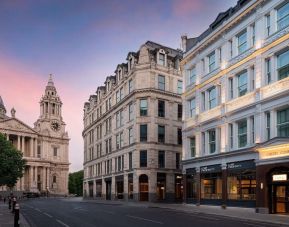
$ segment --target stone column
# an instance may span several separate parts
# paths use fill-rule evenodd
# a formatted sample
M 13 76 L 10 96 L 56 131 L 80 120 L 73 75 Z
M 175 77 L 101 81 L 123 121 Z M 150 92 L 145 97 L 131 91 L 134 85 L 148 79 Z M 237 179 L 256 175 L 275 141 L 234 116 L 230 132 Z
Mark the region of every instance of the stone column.
M 49 191 L 50 187 L 50 170 L 48 166 L 47 170 L 46 181 L 47 179 L 47 184 L 46 184 L 48 188 Z
M 22 148 L 22 152 L 24 156 L 26 156 L 25 153 L 25 136 L 22 136 L 21 138 L 22 142 L 21 140 L 22 143 L 21 148 L 22 146 L 21 150 Z
M 37 142 L 37 138 L 35 138 L 33 139 L 34 143 L 34 149 L 33 147 L 34 151 L 34 157 L 37 157 L 37 146 L 38 146 Z
M 30 148 L 29 146 L 30 150 L 30 157 L 34 157 L 33 152 L 33 138 L 30 138 Z
M 111 183 L 111 200 L 115 200 L 116 196 L 116 185 L 115 176 L 112 175 L 111 180 L 112 178 Z
M 30 166 L 29 169 L 29 177 L 30 177 L 29 181 L 29 185 L 30 191 L 33 187 L 33 174 L 34 170 L 33 172 L 33 166 Z
M 38 166 L 35 166 L 35 180 L 34 178 L 35 184 L 35 186 L 38 190 L 37 186 L 38 188 L 38 183 L 37 185 L 38 181 Z
M 17 139 L 17 149 L 20 150 L 21 150 L 20 136 L 18 134 Z
M 42 190 L 45 191 L 46 191 L 46 169 L 44 166 L 42 169 Z
M 124 200 L 127 201 L 128 199 L 128 174 L 124 174 L 124 183 L 123 181 L 124 185 L 124 191 L 123 192 L 124 196 Z

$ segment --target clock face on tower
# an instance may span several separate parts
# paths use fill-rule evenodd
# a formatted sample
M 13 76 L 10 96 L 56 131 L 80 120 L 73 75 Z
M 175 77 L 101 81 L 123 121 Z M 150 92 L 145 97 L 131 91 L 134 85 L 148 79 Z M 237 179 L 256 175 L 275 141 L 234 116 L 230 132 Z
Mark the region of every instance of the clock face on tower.
M 60 125 L 58 121 L 53 121 L 52 120 L 51 125 L 52 130 L 56 131 L 60 130 Z

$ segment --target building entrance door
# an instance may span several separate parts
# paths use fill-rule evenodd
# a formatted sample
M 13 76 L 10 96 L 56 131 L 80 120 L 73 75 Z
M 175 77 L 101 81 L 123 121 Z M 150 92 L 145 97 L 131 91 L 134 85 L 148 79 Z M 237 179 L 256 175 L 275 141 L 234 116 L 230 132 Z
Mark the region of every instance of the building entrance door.
M 106 200 L 111 200 L 111 181 L 107 181 L 106 184 Z
M 273 213 L 278 213 L 289 214 L 289 185 L 273 185 L 273 208 L 275 212 Z

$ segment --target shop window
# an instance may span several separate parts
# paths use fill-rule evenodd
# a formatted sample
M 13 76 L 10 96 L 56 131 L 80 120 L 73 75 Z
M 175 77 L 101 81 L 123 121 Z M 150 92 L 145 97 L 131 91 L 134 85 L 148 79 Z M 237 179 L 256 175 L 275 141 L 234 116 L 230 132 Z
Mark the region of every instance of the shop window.
M 209 173 L 201 174 L 201 199 L 221 199 L 222 197 L 222 174 L 221 172 L 219 173 Z
M 253 170 L 244 170 L 246 171 L 228 173 L 227 182 L 227 187 L 228 199 L 233 200 L 255 200 L 256 198 L 256 172 Z
M 283 110 L 277 111 L 277 122 L 278 136 L 281 137 L 289 137 L 289 108 Z
M 186 198 L 189 199 L 197 199 L 197 182 L 196 171 L 193 169 L 187 169 L 186 176 Z

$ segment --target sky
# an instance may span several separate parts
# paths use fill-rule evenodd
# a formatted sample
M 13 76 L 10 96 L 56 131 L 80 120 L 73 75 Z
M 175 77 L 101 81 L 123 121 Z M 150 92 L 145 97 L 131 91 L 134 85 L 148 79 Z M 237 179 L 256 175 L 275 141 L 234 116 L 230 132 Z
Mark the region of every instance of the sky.
M 149 40 L 174 48 L 180 48 L 181 36 L 185 34 L 189 37 L 194 37 L 199 35 L 208 28 L 220 12 L 224 11 L 236 4 L 237 0 L 104 0 L 0 0 L 0 94 L 6 106 L 8 117 L 13 106 L 16 110 L 16 117 L 32 127 L 39 116 L 39 102 L 48 80 L 49 74 L 53 74 L 53 80 L 63 104 L 63 117 L 70 139 L 70 172 L 81 170 L 83 166 L 83 141 L 82 137 L 83 123 L 83 104 L 96 91 L 98 86 L 102 86 L 106 77 L 113 74 L 118 64 L 124 62 L 129 51 L 137 51 L 143 43 Z

